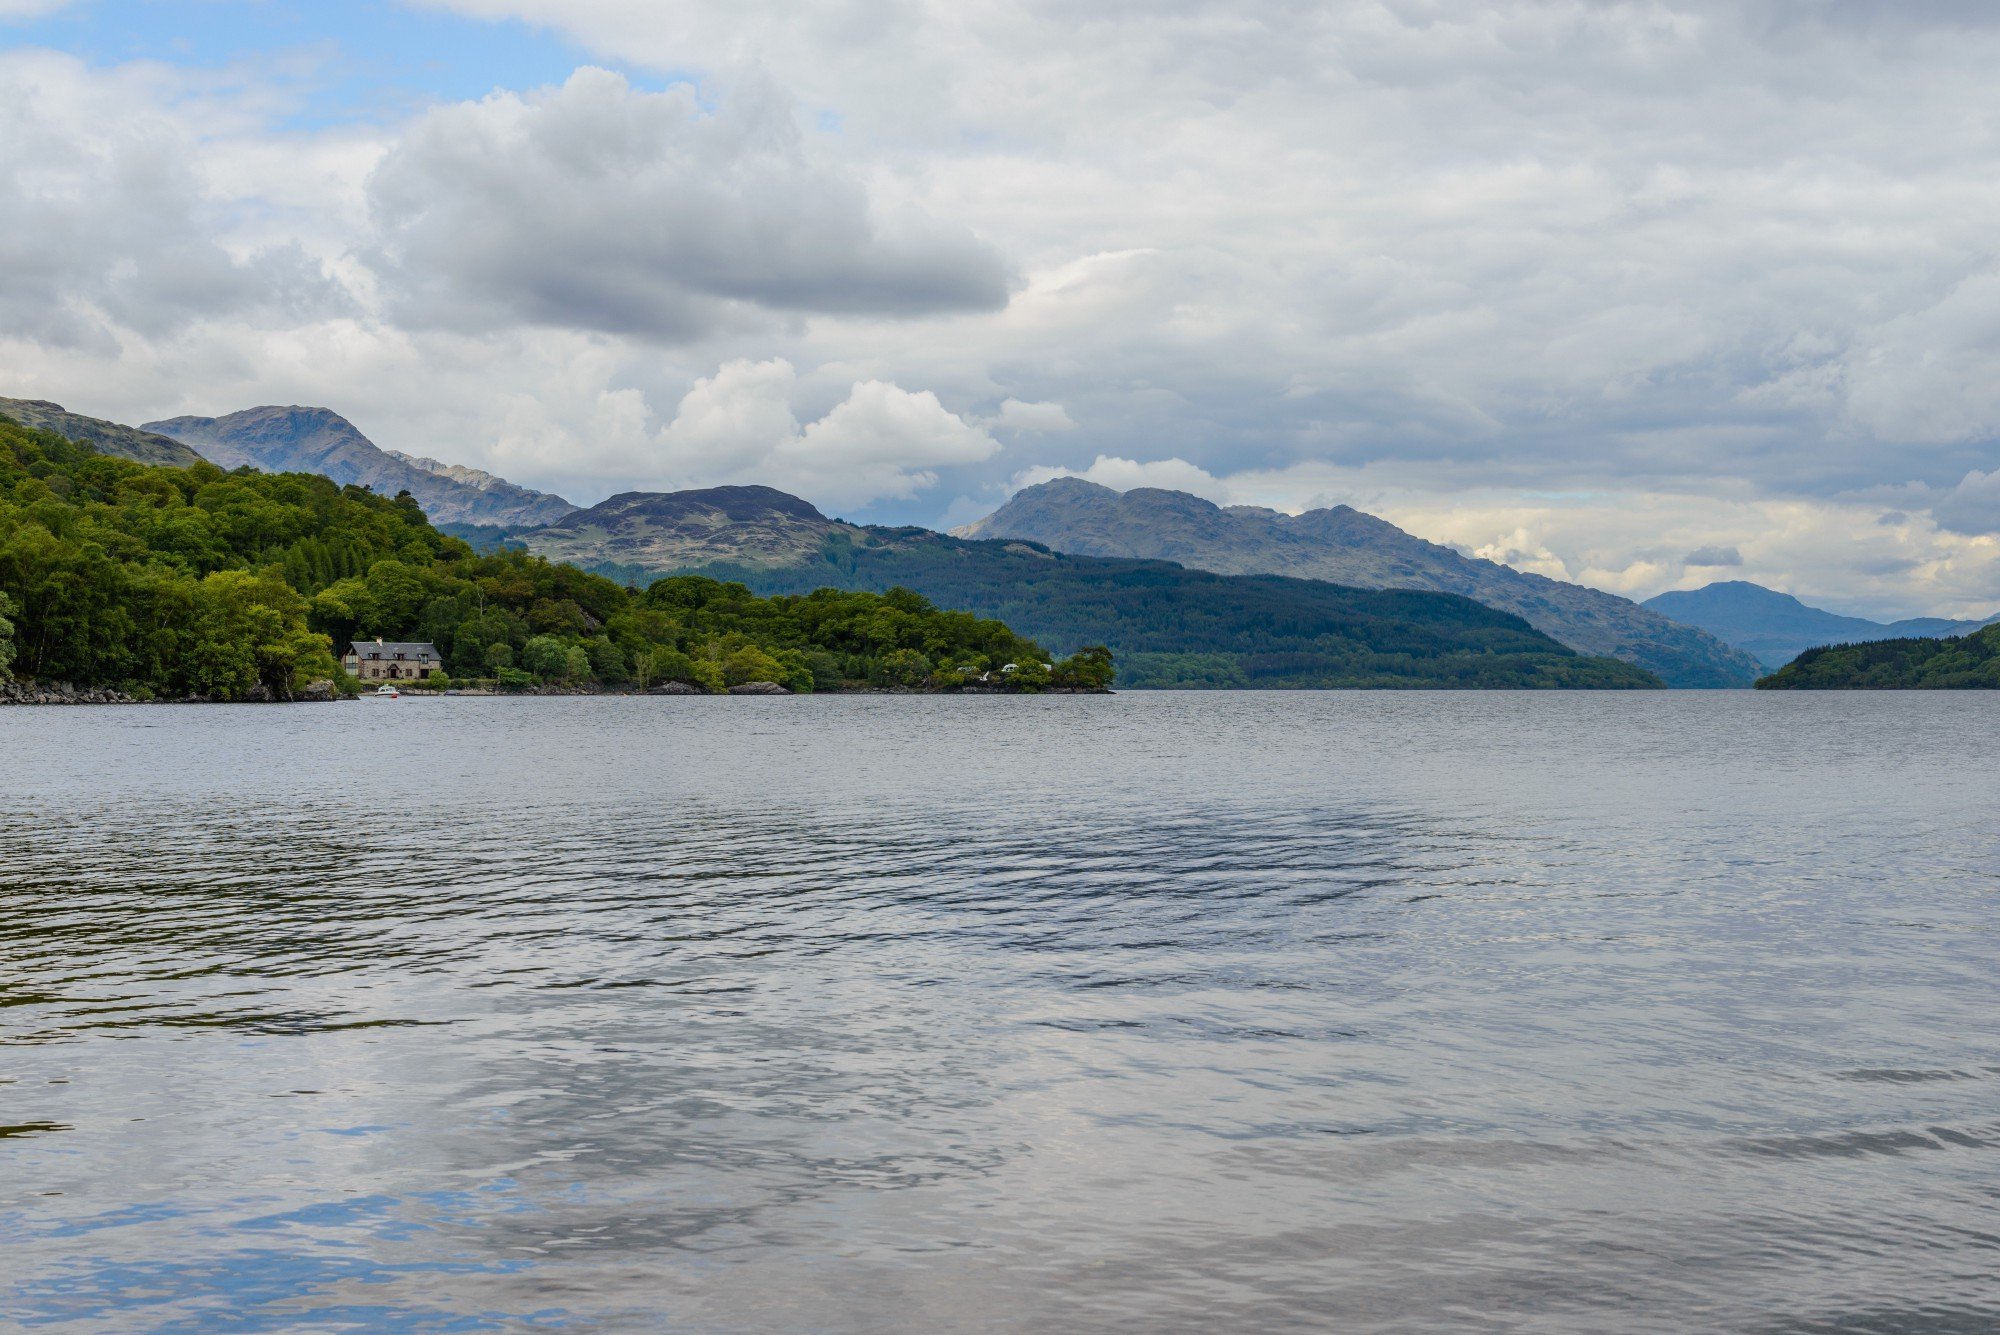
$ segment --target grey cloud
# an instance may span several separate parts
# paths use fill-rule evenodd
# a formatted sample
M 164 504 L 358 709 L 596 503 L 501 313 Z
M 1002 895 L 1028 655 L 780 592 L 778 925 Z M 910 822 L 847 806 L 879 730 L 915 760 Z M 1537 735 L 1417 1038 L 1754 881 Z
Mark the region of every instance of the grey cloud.
M 1738 548 L 1709 545 L 1701 547 L 1689 553 L 1685 558 L 1685 564 L 1692 567 L 1739 567 L 1745 563 Z
M 396 288 L 395 309 L 410 323 L 470 327 L 500 319 L 681 341 L 786 314 L 909 316 L 999 309 L 1008 302 L 1011 274 L 1000 253 L 968 230 L 909 211 L 878 210 L 856 177 L 813 155 L 784 100 L 752 90 L 705 114 L 685 87 L 660 94 L 634 90 L 618 74 L 583 68 L 560 89 L 438 109 L 414 125 L 369 181 L 369 198 L 381 235 L 375 258 Z
M 1993 471 L 1970 471 L 1956 486 L 1931 505 L 1931 514 L 1939 525 L 1951 531 L 1969 535 L 2000 534 L 2000 468 Z

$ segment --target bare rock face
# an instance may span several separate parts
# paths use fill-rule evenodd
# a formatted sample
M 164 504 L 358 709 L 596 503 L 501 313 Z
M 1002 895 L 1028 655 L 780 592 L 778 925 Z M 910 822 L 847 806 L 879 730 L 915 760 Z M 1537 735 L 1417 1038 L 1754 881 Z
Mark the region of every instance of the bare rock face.
M 649 693 L 655 695 L 671 695 L 676 696 L 705 694 L 698 688 L 685 682 L 675 681 L 669 681 L 652 687 Z
M 791 693 L 788 689 L 774 682 L 760 681 L 745 683 L 729 688 L 729 693 L 733 695 L 787 695 Z
M 242 695 L 243 702 L 254 703 L 268 703 L 273 701 L 274 697 L 273 692 L 263 682 L 258 682 Z
M 319 679 L 310 683 L 304 688 L 299 697 L 303 702 L 325 702 L 333 700 L 337 694 L 335 685 L 330 679 Z

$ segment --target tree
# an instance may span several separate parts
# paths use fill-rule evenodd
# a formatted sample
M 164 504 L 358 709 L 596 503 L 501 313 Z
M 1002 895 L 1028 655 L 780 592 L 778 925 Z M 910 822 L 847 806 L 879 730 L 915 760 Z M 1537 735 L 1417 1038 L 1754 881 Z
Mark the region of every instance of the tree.
M 305 624 L 306 601 L 274 570 L 258 575 L 233 570 L 215 572 L 201 582 L 198 604 L 197 631 L 187 654 L 189 686 L 196 691 L 225 699 L 239 698 L 259 684 L 277 699 L 291 699 L 310 677 L 333 677 L 337 669 L 326 637 L 309 631 Z
M 531 638 L 523 645 L 519 657 L 520 666 L 529 672 L 546 679 L 560 679 L 568 674 L 568 647 L 563 640 L 553 635 L 538 635 Z
M 789 674 L 777 660 L 754 645 L 746 645 L 730 653 L 722 665 L 722 678 L 729 687 L 757 681 L 777 682 Z
M 589 672 L 602 682 L 608 684 L 618 684 L 628 679 L 628 670 L 624 654 L 608 637 L 600 636 L 591 641 L 588 648 Z
M 11 675 L 11 666 L 14 656 L 14 646 L 13 639 L 15 628 L 9 616 L 13 609 L 13 604 L 6 593 L 0 591 L 0 680 L 7 680 Z
M 487 646 L 484 656 L 484 664 L 490 670 L 511 669 L 514 663 L 514 655 L 512 647 L 503 640 Z
M 1108 648 L 1100 645 L 1085 647 L 1056 665 L 1052 673 L 1053 684 L 1059 687 L 1092 690 L 1101 690 L 1109 687 L 1115 674 L 1113 658 Z
M 932 670 L 930 660 L 918 651 L 902 647 L 888 653 L 882 658 L 881 677 L 889 685 L 910 688 L 919 687 L 929 679 Z
M 1034 693 L 1047 689 L 1052 684 L 1052 673 L 1049 665 L 1031 656 L 1020 659 L 1013 666 L 1015 670 L 1004 674 L 1006 683 L 1013 690 Z

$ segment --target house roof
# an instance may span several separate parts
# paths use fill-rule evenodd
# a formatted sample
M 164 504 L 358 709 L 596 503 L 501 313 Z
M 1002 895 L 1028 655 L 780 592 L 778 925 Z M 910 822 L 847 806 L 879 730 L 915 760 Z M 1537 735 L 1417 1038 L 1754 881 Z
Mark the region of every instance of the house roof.
M 441 657 L 432 642 L 378 642 L 371 639 L 353 641 L 350 652 L 358 657 L 365 658 L 374 653 L 386 658 L 393 658 L 395 654 L 401 653 L 410 658 L 426 654 L 435 659 Z

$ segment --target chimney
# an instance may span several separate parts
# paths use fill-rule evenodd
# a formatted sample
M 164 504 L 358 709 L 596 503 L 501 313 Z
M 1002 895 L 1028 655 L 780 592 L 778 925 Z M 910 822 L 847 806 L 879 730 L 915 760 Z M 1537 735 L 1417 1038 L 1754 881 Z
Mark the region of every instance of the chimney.
M 374 642 L 380 647 L 384 642 L 382 637 L 377 636 Z

